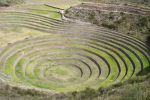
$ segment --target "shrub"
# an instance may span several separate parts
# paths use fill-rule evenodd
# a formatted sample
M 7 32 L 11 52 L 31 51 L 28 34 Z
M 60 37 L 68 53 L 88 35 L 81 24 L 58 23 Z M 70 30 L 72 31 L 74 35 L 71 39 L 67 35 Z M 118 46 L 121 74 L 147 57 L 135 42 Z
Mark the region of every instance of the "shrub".
M 4 7 L 2 6 L 8 6 L 20 3 L 23 3 L 23 0 L 0 0 L 0 6 Z

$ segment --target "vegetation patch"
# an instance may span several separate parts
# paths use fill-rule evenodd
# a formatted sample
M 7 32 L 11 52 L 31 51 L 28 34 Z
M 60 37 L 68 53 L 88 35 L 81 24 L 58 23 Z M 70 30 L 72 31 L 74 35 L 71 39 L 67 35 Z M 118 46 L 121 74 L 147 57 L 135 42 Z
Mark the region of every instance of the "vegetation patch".
M 0 0 L 0 6 L 2 7 L 6 7 L 12 5 L 19 4 L 25 2 L 22 0 Z

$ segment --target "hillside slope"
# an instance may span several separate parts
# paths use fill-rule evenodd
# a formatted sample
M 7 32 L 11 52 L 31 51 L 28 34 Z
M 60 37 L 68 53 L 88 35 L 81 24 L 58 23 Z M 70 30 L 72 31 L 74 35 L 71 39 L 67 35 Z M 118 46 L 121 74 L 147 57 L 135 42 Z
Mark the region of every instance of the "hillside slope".
M 82 0 L 80 1 L 89 2 L 102 3 L 110 3 L 113 4 L 111 3 L 118 4 L 133 4 L 146 6 L 150 6 L 150 0 Z
M 98 3 L 100 4 L 90 3 L 83 3 L 77 6 L 73 7 L 72 7 L 65 12 L 65 17 L 72 19 L 79 20 L 92 23 L 97 25 L 101 26 L 114 30 L 118 31 L 145 41 L 147 36 L 149 35 L 150 29 L 150 8 L 146 7 L 142 7 L 133 5 L 124 5 L 108 4 Z

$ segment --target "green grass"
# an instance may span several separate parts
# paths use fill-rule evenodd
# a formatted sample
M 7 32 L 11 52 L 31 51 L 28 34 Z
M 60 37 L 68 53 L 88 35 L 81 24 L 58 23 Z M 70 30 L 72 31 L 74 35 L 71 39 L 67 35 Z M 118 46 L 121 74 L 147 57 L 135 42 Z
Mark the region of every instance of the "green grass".
M 135 71 L 133 77 L 136 77 L 136 75 L 141 69 L 140 63 L 136 57 L 133 52 L 140 58 L 144 65 L 143 67 L 147 68 L 149 64 L 148 59 L 139 51 L 136 48 L 144 52 L 143 48 L 137 47 L 137 45 L 122 38 L 115 37 L 114 34 L 121 35 L 110 31 L 110 36 L 103 30 L 99 32 L 97 27 L 97 31 L 94 35 L 88 36 L 88 29 L 85 29 L 84 25 L 77 24 L 73 23 L 61 22 L 61 16 L 58 12 L 60 11 L 51 7 L 42 5 L 48 2 L 54 6 L 62 8 L 68 8 L 68 6 L 74 5 L 79 3 L 79 1 L 69 1 L 61 0 L 54 1 L 50 0 L 38 1 L 38 5 L 28 5 L 28 3 L 34 2 L 34 0 L 30 0 L 27 4 L 27 8 L 22 5 L 21 9 L 25 10 L 25 13 L 22 12 L 18 13 L 0 13 L 0 16 L 6 16 L 0 18 L 0 22 L 5 26 L 10 27 L 15 24 L 19 26 L 23 24 L 31 27 L 31 26 L 35 27 L 35 30 L 42 29 L 41 32 L 33 30 L 29 28 L 24 28 L 24 31 L 25 37 L 31 35 L 31 39 L 26 39 L 22 41 L 15 43 L 6 47 L 0 56 L 1 57 L 5 55 L 3 59 L 0 60 L 0 66 L 6 59 L 6 65 L 1 67 L 0 69 L 4 69 L 4 73 L 13 77 L 13 80 L 5 79 L 8 81 L 18 84 L 18 83 L 23 84 L 26 86 L 31 86 L 42 89 L 46 89 L 53 90 L 57 92 L 66 92 L 79 91 L 86 90 L 86 88 L 98 89 L 101 87 L 106 87 L 116 83 L 125 81 L 130 79 L 133 70 L 133 66 L 130 60 L 124 53 L 125 52 L 132 59 L 135 66 Z M 78 29 L 82 29 L 85 34 L 78 35 L 74 36 L 74 35 Z M 122 81 L 122 79 L 125 74 L 126 69 L 122 60 L 123 58 L 128 68 L 128 73 Z M 20 31 L 20 35 L 22 32 L 22 30 L 18 30 L 15 28 L 12 30 L 7 30 L 10 32 L 16 32 Z M 108 73 L 108 68 L 107 63 L 109 63 L 110 67 L 110 74 L 107 79 L 105 79 Z M 118 66 L 116 60 L 117 60 L 121 68 L 120 74 L 117 79 L 118 71 L 119 73 Z M 73 32 L 72 37 L 64 33 L 68 32 Z M 81 73 L 77 66 L 79 66 L 83 72 L 83 77 L 81 77 Z M 62 29 L 59 35 L 54 32 L 60 29 Z M 15 67 L 14 65 L 15 61 L 20 58 Z M 99 65 L 101 68 L 101 75 L 99 78 L 98 76 L 100 72 Z M 122 58 L 122 59 L 115 53 L 116 51 Z M 46 29 L 50 35 L 44 32 Z M 68 28 L 72 25 L 75 25 L 70 28 Z M 104 58 L 107 62 L 106 62 L 102 59 Z M 7 26 L 8 23 L 11 26 Z M 131 43 L 133 45 L 127 45 Z M 144 49 L 146 47 L 143 45 Z M 28 52 L 29 54 L 25 56 Z M 87 32 L 87 36 L 85 35 Z M 16 54 L 12 53 L 16 52 Z M 146 53 L 148 56 L 150 55 Z M 45 16 L 47 17 L 40 17 Z M 19 50 L 18 52 L 15 51 Z M 32 58 L 37 57 L 34 59 Z M 74 66 L 71 65 L 78 65 Z M 91 77 L 90 75 L 91 70 Z M 14 55 L 10 56 L 12 54 Z M 6 58 L 9 57 L 9 59 Z
M 17 65 L 17 69 L 16 74 L 18 76 L 19 80 L 25 82 L 23 83 L 34 85 L 42 88 L 46 88 L 53 89 L 57 91 L 65 92 L 72 90 L 82 90 L 86 88 L 86 87 L 90 87 L 96 89 L 100 87 L 104 87 L 110 85 L 110 82 L 112 85 L 115 78 L 118 73 L 118 67 L 116 63 L 112 57 L 103 52 L 85 45 L 87 45 L 85 43 L 79 44 L 80 42 L 80 39 L 69 39 L 69 41 L 71 41 L 66 44 L 62 43 L 65 42 L 67 40 L 68 42 L 68 38 L 64 38 L 64 40 L 55 42 L 56 41 L 50 41 L 46 39 L 45 40 L 44 44 L 36 44 L 35 46 L 33 42 L 31 46 L 31 47 L 26 48 L 17 53 L 16 57 L 15 55 L 14 55 L 8 63 L 10 64 L 10 68 L 13 63 L 11 60 L 15 60 L 21 53 L 22 52 L 26 53 L 31 51 L 32 50 L 36 50 L 36 48 L 44 48 L 48 46 L 51 46 L 48 48 L 55 46 L 63 46 L 87 49 L 88 50 L 97 54 L 105 58 L 111 66 L 111 73 L 107 80 L 101 83 L 100 81 L 98 82 L 92 83 L 97 73 L 96 69 L 97 69 L 95 64 L 94 63 L 91 65 L 89 66 L 93 66 L 93 72 L 95 72 L 95 74 L 90 79 L 86 81 L 81 84 L 75 84 L 74 87 L 73 87 L 69 85 L 67 87 L 65 86 L 59 86 L 59 84 L 55 84 L 54 87 L 51 87 L 55 82 L 53 83 L 52 81 L 57 75 L 58 79 L 59 80 L 56 80 L 56 83 L 60 81 L 59 78 L 61 79 L 61 77 L 66 77 L 67 81 L 68 82 L 72 80 L 76 75 L 75 73 L 72 73 L 68 72 L 74 69 L 69 69 L 66 67 L 57 67 L 51 70 L 47 69 L 47 71 L 43 73 L 46 73 L 46 76 L 51 76 L 48 78 L 53 79 L 49 81 L 45 79 L 44 77 L 40 75 L 42 70 L 42 66 L 45 70 L 44 66 L 43 65 L 37 66 L 36 66 L 40 60 L 41 59 L 33 61 L 35 62 L 29 62 L 31 63 L 27 66 L 25 71 L 28 72 L 24 75 L 23 76 L 23 71 L 21 67 L 22 67 L 24 63 L 33 57 L 40 54 L 45 54 L 49 52 L 69 52 L 71 53 L 76 52 L 80 52 L 80 54 L 87 55 L 96 60 L 100 59 L 98 58 L 99 57 L 84 51 L 71 49 L 66 49 L 68 51 L 65 51 L 65 49 L 51 49 L 41 50 L 43 52 L 36 52 L 29 55 L 29 57 L 22 58 L 25 60 L 21 60 Z M 119 47 L 127 53 L 128 53 L 133 60 L 136 65 L 139 66 L 139 63 L 137 63 L 137 58 L 130 52 L 123 48 L 112 43 L 109 43 L 115 46 Z M 27 43 L 25 42 L 20 43 L 20 44 L 13 49 L 14 51 L 20 48 L 27 46 L 29 46 L 28 44 L 31 42 L 27 41 Z M 122 71 L 118 79 L 119 80 L 123 77 L 124 73 Z M 95 42 L 95 43 L 105 45 L 103 46 L 107 46 L 104 44 L 99 42 Z M 66 56 L 66 54 L 59 56 L 62 58 Z M 103 66 L 104 63 L 99 62 L 97 63 Z M 104 49 L 101 47 L 96 47 L 107 51 L 109 50 Z M 38 69 L 33 72 L 33 68 L 36 68 Z M 107 47 L 111 48 L 115 50 L 115 49 L 110 46 Z M 121 67 L 123 71 L 124 71 L 122 67 L 125 66 L 121 64 L 122 65 Z M 9 68 L 8 68 L 9 71 L 14 71 Z M 44 79 L 45 80 L 40 79 L 40 80 L 37 78 L 44 78 Z M 79 42 L 72 42 L 78 40 Z M 119 60 L 117 56 L 113 56 L 115 57 Z M 58 39 L 59 41 L 59 38 L 63 38 L 62 37 L 58 37 Z M 23 43 L 25 45 L 20 45 Z M 41 84 L 36 84 L 37 82 Z M 34 76 L 34 75 L 38 75 L 39 76 Z M 47 64 L 51 64 L 50 62 Z M 114 54 L 110 52 L 112 51 L 109 52 L 112 54 Z M 48 66 L 51 67 L 52 65 Z M 106 69 L 103 67 L 102 67 L 102 68 Z M 137 70 L 139 70 L 138 67 Z M 77 76 L 79 74 L 78 72 Z M 89 60 L 84 60 L 87 61 Z
M 35 1 L 37 4 L 51 4 L 49 5 L 53 6 L 65 9 L 71 7 L 69 6 L 74 6 L 79 4 L 82 2 L 79 0 L 54 0 L 56 1 L 52 0 L 41 0 L 43 1 L 39 0 L 26 0 L 27 2 L 27 4 L 34 4 Z

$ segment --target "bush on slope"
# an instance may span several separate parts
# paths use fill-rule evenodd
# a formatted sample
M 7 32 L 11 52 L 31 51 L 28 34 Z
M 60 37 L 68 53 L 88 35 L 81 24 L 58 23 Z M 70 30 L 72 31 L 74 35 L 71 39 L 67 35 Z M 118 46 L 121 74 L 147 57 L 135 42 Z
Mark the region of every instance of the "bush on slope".
M 5 7 L 3 6 L 8 6 L 16 4 L 21 3 L 24 1 L 22 0 L 0 0 L 0 6 Z

